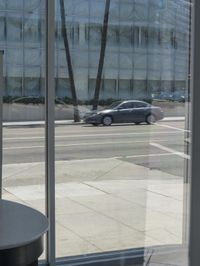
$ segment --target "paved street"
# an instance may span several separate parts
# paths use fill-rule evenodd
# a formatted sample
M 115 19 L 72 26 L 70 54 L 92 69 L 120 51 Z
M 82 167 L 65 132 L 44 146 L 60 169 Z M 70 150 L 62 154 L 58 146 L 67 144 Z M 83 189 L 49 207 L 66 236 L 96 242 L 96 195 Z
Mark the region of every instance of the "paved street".
M 150 126 L 144 124 L 139 126 L 133 125 L 114 125 L 110 127 L 95 127 L 87 125 L 79 125 L 75 126 L 71 125 L 65 126 L 56 126 L 56 160 L 81 160 L 95 158 L 105 158 L 120 157 L 124 160 L 132 161 L 143 164 L 151 163 L 152 167 L 156 167 L 156 159 L 153 157 L 160 153 L 159 160 L 166 161 L 165 155 L 173 152 L 173 150 L 182 153 L 184 152 L 184 122 L 173 122 L 169 123 L 162 123 Z M 4 147 L 3 152 L 4 164 L 23 163 L 39 162 L 44 161 L 44 129 L 40 127 L 31 128 L 29 127 L 24 127 L 20 128 L 4 128 L 4 136 L 3 143 Z M 182 161 L 184 156 L 176 156 L 177 161 Z M 171 170 L 175 172 L 176 165 L 172 165 Z M 173 149 L 171 150 L 166 150 L 166 148 Z M 169 160 L 173 162 L 170 156 Z M 163 163 L 161 167 L 165 167 Z M 183 174 L 177 172 L 178 175 Z

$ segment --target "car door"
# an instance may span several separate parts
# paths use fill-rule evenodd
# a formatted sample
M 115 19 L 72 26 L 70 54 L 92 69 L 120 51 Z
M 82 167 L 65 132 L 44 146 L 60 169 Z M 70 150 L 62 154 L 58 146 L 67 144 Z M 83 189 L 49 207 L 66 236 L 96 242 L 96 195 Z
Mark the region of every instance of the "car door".
M 145 121 L 146 117 L 146 113 L 148 105 L 148 104 L 141 102 L 133 102 L 132 104 L 133 106 L 131 114 L 131 122 L 141 122 Z
M 126 103 L 122 103 L 118 108 L 116 113 L 115 111 L 114 120 L 115 122 L 120 123 L 124 123 L 131 122 L 132 112 L 132 103 L 130 102 L 124 102 Z

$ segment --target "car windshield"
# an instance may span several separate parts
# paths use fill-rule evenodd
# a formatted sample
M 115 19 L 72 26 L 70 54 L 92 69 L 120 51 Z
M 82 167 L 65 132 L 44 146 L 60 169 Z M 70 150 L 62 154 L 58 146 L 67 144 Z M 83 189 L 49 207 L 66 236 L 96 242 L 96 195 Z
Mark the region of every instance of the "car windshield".
M 116 101 L 118 102 L 113 102 L 111 105 L 106 108 L 107 109 L 113 109 L 118 106 L 121 102 L 122 101 Z

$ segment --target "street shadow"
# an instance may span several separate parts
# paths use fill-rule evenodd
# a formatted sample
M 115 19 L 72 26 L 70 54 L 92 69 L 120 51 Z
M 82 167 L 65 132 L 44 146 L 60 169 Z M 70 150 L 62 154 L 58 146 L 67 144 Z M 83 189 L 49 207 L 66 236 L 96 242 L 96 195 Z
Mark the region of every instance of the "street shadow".
M 83 124 L 82 127 L 86 127 L 99 128 L 103 127 L 103 128 L 118 127 L 139 127 L 146 126 L 148 125 L 144 122 L 145 123 L 137 124 L 133 123 L 123 124 L 125 123 L 121 124 L 113 124 L 109 126 L 105 126 L 101 124 L 99 125 L 94 126 L 90 124 Z

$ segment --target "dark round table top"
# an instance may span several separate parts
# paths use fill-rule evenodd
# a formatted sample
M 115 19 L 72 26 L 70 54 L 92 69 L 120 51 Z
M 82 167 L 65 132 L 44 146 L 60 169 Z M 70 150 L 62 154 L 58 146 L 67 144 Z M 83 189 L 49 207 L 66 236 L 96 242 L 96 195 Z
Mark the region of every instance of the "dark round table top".
M 48 221 L 46 217 L 41 213 L 36 210 L 18 203 L 8 201 L 4 200 L 0 200 L 0 250 L 8 249 L 23 246 L 29 244 L 34 241 L 41 237 L 48 229 Z

